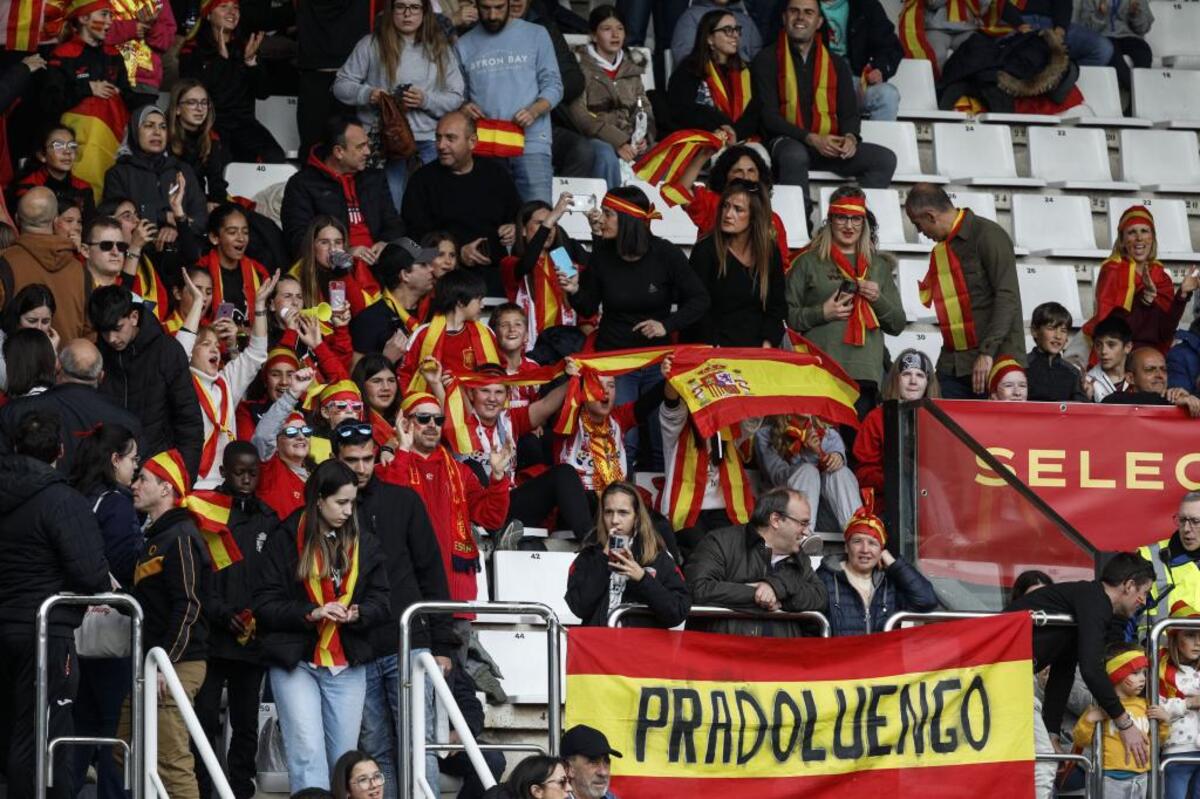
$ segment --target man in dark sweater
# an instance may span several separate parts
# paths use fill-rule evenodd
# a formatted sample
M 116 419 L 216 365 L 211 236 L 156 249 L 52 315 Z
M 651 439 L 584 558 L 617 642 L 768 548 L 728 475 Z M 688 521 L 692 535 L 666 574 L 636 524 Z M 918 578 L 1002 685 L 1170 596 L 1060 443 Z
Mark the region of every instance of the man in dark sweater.
M 441 229 L 450 231 L 460 245 L 460 262 L 466 267 L 496 267 L 515 239 L 515 218 L 520 206 L 520 199 L 513 178 L 500 161 L 486 158 L 475 159 L 472 151 L 477 141 L 475 123 L 464 113 L 452 112 L 439 119 L 436 134 L 437 162 L 424 165 L 412 175 L 403 199 L 402 214 L 409 227 L 412 238 L 419 240 L 428 232 Z M 489 268 L 484 273 L 490 296 L 504 296 L 498 269 Z
M 1103 404 L 1144 405 L 1174 405 L 1186 409 L 1192 418 L 1200 417 L 1200 399 L 1183 389 L 1167 387 L 1167 372 L 1166 359 L 1160 351 L 1149 347 L 1143 347 L 1132 351 L 1127 360 L 1127 391 L 1111 393 L 1103 400 Z
M 1105 646 L 1110 637 L 1120 639 L 1122 622 L 1133 616 L 1144 606 L 1154 575 L 1151 565 L 1136 553 L 1122 552 L 1114 555 L 1104 567 L 1098 580 L 1052 584 L 1026 594 L 1007 607 L 1011 611 L 1042 611 L 1053 614 L 1068 614 L 1075 618 L 1074 626 L 1035 626 L 1033 634 L 1034 672 L 1050 666 L 1041 718 L 1035 718 L 1035 725 L 1043 724 L 1056 744 L 1077 666 L 1096 702 L 1116 725 L 1131 761 L 1142 768 L 1149 760 L 1149 740 L 1125 710 L 1105 670 Z M 1052 774 L 1055 764 L 1046 764 Z

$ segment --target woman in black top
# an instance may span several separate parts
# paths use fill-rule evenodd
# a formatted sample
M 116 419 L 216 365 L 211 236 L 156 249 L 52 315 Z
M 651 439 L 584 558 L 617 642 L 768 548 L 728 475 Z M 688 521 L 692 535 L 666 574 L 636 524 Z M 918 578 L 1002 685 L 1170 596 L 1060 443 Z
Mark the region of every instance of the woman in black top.
M 667 100 L 671 123 L 678 129 L 701 129 L 723 135 L 726 144 L 744 140 L 757 133 L 759 125 L 759 100 L 752 95 L 749 65 L 742 62 L 738 53 L 741 31 L 735 16 L 719 8 L 705 14 L 698 25 L 694 48 L 672 74 L 668 83 Z
M 595 343 L 596 351 L 669 345 L 673 335 L 698 323 L 710 305 L 707 291 L 678 247 L 650 233 L 650 221 L 660 216 L 640 188 L 621 186 L 605 195 L 601 210 L 589 214 L 594 244 L 588 268 L 579 277 L 559 278 L 576 311 L 583 316 L 595 315 L 602 305 L 604 312 L 598 327 Z M 633 401 L 663 380 L 660 369 L 655 365 L 617 377 L 617 405 Z M 662 442 L 656 414 L 649 422 L 652 453 L 644 467 L 654 470 L 662 469 Z M 626 436 L 627 458 L 632 469 L 637 462 L 638 430 L 631 430 Z
M 786 312 L 785 289 L 782 264 L 773 238 L 769 207 L 758 184 L 736 179 L 727 185 L 720 199 L 718 223 L 712 234 L 697 243 L 691 255 L 691 265 L 705 286 L 710 298 L 710 305 L 703 319 L 690 331 L 692 340 L 717 346 L 770 347 L 780 344 Z
M 184 78 L 177 82 L 171 92 L 167 113 L 170 149 L 175 156 L 190 166 L 202 183 L 202 189 L 206 197 L 209 210 L 226 201 L 229 189 L 223 175 L 229 159 L 223 143 L 214 128 L 216 114 L 208 91 L 198 79 Z

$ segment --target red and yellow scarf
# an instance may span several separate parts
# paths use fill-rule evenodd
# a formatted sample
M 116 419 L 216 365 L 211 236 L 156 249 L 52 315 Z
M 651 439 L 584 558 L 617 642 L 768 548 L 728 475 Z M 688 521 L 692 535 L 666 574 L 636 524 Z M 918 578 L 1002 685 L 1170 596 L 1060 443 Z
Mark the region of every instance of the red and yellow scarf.
M 470 526 L 469 509 L 467 503 L 465 486 L 459 469 L 459 465 L 445 446 L 439 446 L 430 459 L 441 459 L 446 471 L 451 497 L 450 507 L 446 509 L 452 516 L 451 564 L 455 571 L 475 573 L 479 554 Z M 409 460 L 409 485 L 424 496 L 422 488 L 424 481 L 421 468 L 416 457 Z
M 255 302 L 258 288 L 269 276 L 266 267 L 245 255 L 240 261 L 238 266 L 246 307 L 246 325 L 253 324 L 255 313 Z M 224 271 L 221 265 L 218 251 L 214 248 L 199 260 L 198 264 L 207 268 L 212 279 L 213 287 L 212 299 L 209 309 L 209 319 L 224 301 L 223 286 Z
M 819 36 L 813 41 L 811 53 L 812 89 L 812 106 L 808 109 L 810 118 L 807 122 L 801 104 L 798 79 L 794 64 L 792 50 L 785 32 L 781 32 L 777 46 L 778 76 L 778 85 L 781 113 L 788 122 L 816 134 L 826 135 L 839 133 L 837 111 L 837 76 L 833 56 Z
M 598 492 L 603 491 L 608 485 L 625 479 L 621 455 L 621 449 L 616 438 L 610 418 L 606 417 L 598 422 L 592 420 L 589 414 L 584 413 L 579 416 L 579 424 L 587 438 L 588 448 L 592 463 L 592 488 Z
M 1133 259 L 1122 256 L 1118 247 L 1114 247 L 1112 254 L 1102 265 L 1097 278 L 1096 291 L 1096 312 L 1082 329 L 1090 337 L 1095 326 L 1118 308 L 1131 312 L 1137 293 L 1143 288 L 1137 276 L 1137 265 Z M 1168 273 L 1159 260 L 1151 260 L 1147 272 L 1157 291 L 1154 303 L 1163 313 L 1168 313 L 1174 298 L 1174 286 Z M 1143 206 L 1131 206 L 1121 216 L 1118 225 L 1118 242 L 1128 228 L 1134 225 L 1145 224 L 1156 232 L 1153 218 L 1149 210 Z M 1151 257 L 1157 253 L 1152 250 Z
M 526 289 L 532 306 L 534 323 L 539 334 L 547 328 L 560 325 L 574 325 L 576 321 L 576 314 L 570 306 L 569 301 L 558 280 L 558 274 L 548 255 L 542 254 L 534 268 L 526 279 Z
M 433 358 L 442 364 L 442 349 L 446 332 L 447 321 L 445 314 L 436 314 L 413 344 L 417 348 L 418 356 L 413 376 L 404 392 L 409 393 L 427 390 L 426 382 L 420 370 L 420 365 L 428 358 Z M 480 321 L 466 322 L 463 332 L 470 337 L 470 350 L 474 353 L 475 365 L 502 362 L 494 337 L 489 328 Z
M 715 108 L 732 121 L 737 122 L 741 117 L 750 101 L 752 94 L 752 86 L 749 68 L 736 69 L 721 69 L 710 60 L 706 67 L 706 82 Z
M 667 514 L 676 530 L 694 526 L 701 511 L 708 482 L 708 472 L 713 460 L 706 440 L 702 439 L 689 423 L 681 433 L 675 452 L 671 484 L 668 489 L 668 501 Z M 746 524 L 754 505 L 753 492 L 735 442 L 733 428 L 722 428 L 719 433 L 724 449 L 724 457 L 716 464 L 728 519 L 733 523 Z
M 384 302 L 400 319 L 407 333 L 411 336 L 422 323 L 424 319 L 428 317 L 432 299 L 432 293 L 428 294 L 420 300 L 415 313 L 411 313 L 396 302 L 390 292 L 384 291 L 380 296 L 380 300 Z
M 199 476 L 201 478 L 208 474 L 215 462 L 220 435 L 225 432 L 232 440 L 235 436 L 229 427 L 229 387 L 224 378 L 219 375 L 213 383 L 222 392 L 219 407 L 214 407 L 213 398 L 201 380 L 194 373 L 191 378 L 202 413 L 209 423 L 210 429 L 202 448 Z
M 931 252 L 929 270 L 919 284 L 920 300 L 927 308 L 932 304 L 935 310 L 945 346 L 955 352 L 969 351 L 977 347 L 977 335 L 966 285 L 960 262 L 951 245 L 962 225 L 966 214 L 965 209 L 960 209 L 945 240 L 937 243 Z
M 335 601 L 348 609 L 351 603 L 359 575 L 359 545 L 355 540 L 347 554 L 349 568 L 342 578 L 340 587 L 335 584 L 331 576 L 320 577 L 325 568 L 323 549 L 318 547 L 313 558 L 313 566 L 304 582 L 305 589 L 310 601 L 319 606 Z M 328 667 L 349 665 L 340 638 L 340 625 L 327 618 L 318 622 L 318 638 L 312 661 L 314 665 Z M 301 513 L 297 530 L 297 542 L 298 552 L 303 555 L 305 544 L 305 514 Z

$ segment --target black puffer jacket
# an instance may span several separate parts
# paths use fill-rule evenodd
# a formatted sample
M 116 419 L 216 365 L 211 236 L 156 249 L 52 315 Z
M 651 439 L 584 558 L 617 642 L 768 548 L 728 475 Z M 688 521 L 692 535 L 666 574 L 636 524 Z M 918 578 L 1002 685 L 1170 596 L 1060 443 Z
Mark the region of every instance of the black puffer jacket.
M 244 498 L 234 496 L 229 527 L 243 558 L 212 574 L 212 590 L 205 610 L 210 626 L 210 654 L 215 657 L 257 663 L 261 660 L 260 641 L 257 632 L 242 644 L 231 626 L 232 619 L 252 606 L 262 566 L 263 553 L 268 541 L 278 532 L 280 521 L 270 507 L 254 496 Z
M 12 450 L 12 440 L 23 417 L 32 410 L 46 410 L 60 415 L 64 451 L 55 467 L 64 474 L 70 473 L 76 451 L 84 435 L 100 424 L 118 424 L 124 426 L 139 440 L 139 451 L 145 451 L 142 447 L 142 426 L 138 418 L 89 385 L 78 383 L 61 383 L 40 394 L 14 398 L 0 410 L 0 453 L 9 454 Z
M 627 580 L 621 599 L 622 603 L 647 605 L 655 618 L 656 626 L 673 627 L 682 623 L 686 618 L 691 606 L 691 599 L 681 571 L 667 551 L 661 548 L 652 565 L 646 568 L 646 575 L 639 581 Z M 571 566 L 565 598 L 570 609 L 588 626 L 605 626 L 610 612 L 609 601 L 610 569 L 607 555 L 597 543 L 591 540 L 579 553 Z M 640 545 L 636 537 L 630 546 L 634 557 L 641 563 Z
M 23 455 L 0 456 L 0 625 L 16 624 L 33 627 L 38 607 L 49 596 L 63 592 L 90 594 L 110 590 L 109 565 L 104 557 L 104 543 L 90 504 L 51 465 Z M 50 630 L 52 635 L 69 636 L 80 622 L 83 611 L 81 607 L 60 608 L 52 614 Z
M 165 334 L 159 322 L 150 313 L 139 313 L 139 331 L 134 339 L 124 350 L 116 351 L 101 337 L 96 342 L 103 356 L 105 378 L 99 389 L 142 421 L 141 451 L 146 458 L 171 448 L 178 448 L 192 477 L 197 474 L 204 433 L 203 422 L 189 367 L 187 355 L 175 339 Z
M 299 559 L 297 543 L 297 525 L 302 511 L 298 510 L 285 521 L 279 534 L 272 536 L 263 552 L 262 569 L 255 594 L 253 610 L 260 633 L 262 657 L 265 664 L 291 669 L 301 662 L 312 662 L 318 638 L 318 624 L 306 620 L 307 615 L 318 605 L 309 599 L 305 586 L 296 578 Z M 370 640 L 376 626 L 391 623 L 386 567 L 382 550 L 374 535 L 360 535 L 359 573 L 350 604 L 359 606 L 359 620 L 340 627 L 340 639 L 348 662 L 352 665 L 368 662 L 383 653 L 376 653 Z
M 211 589 L 211 565 L 205 545 L 190 513 L 182 508 L 174 508 L 156 519 L 146 530 L 146 542 L 135 567 L 133 595 L 142 606 L 144 617 L 144 646 L 147 651 L 153 647 L 162 647 L 173 662 L 205 660 L 207 656 L 208 624 L 203 609 Z

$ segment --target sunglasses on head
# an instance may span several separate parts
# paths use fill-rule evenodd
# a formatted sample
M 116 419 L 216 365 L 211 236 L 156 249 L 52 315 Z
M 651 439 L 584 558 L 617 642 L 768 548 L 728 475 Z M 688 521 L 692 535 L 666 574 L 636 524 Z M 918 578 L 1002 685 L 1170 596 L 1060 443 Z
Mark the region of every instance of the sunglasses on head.
M 345 411 L 351 411 L 357 413 L 361 412 L 364 406 L 362 402 L 342 400 L 335 400 L 326 404 L 326 407 L 340 412 Z
M 445 423 L 445 416 L 440 414 L 419 413 L 414 414 L 409 417 L 419 425 L 427 425 L 431 422 L 440 427 Z
M 348 438 L 354 436 L 371 436 L 373 432 L 372 427 L 366 424 L 360 424 L 358 425 L 341 425 L 334 431 L 337 436 L 341 438 Z
M 120 253 L 126 253 L 129 249 L 130 245 L 123 241 L 103 240 L 105 241 L 87 242 L 88 246 L 94 246 L 105 252 L 111 251 L 115 248 Z
M 286 438 L 291 439 L 301 435 L 306 438 L 310 436 L 312 432 L 312 428 L 308 425 L 300 426 L 292 426 L 284 427 L 281 432 Z

